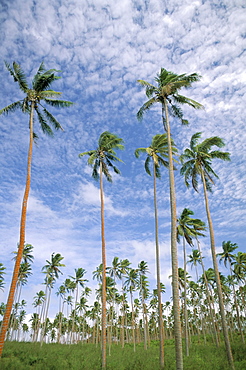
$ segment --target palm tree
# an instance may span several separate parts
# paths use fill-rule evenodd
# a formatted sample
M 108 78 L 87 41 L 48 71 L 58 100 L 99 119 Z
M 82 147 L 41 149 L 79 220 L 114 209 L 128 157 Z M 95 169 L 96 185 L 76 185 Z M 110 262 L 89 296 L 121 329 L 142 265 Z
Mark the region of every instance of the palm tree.
M 3 275 L 5 274 L 4 270 L 7 268 L 1 263 L 0 264 L 0 289 L 3 290 L 4 290 L 4 283 L 5 285 L 4 280 L 4 279 Z
M 147 158 L 145 162 L 145 169 L 147 174 L 151 176 L 151 172 L 149 167 L 152 159 L 153 163 L 153 179 L 154 199 L 155 221 L 155 233 L 156 255 L 157 286 L 158 292 L 158 311 L 159 329 L 160 351 L 160 367 L 163 368 L 164 366 L 164 341 L 163 330 L 161 330 L 163 324 L 161 302 L 160 272 L 159 244 L 158 221 L 157 194 L 156 196 L 156 178 L 161 178 L 160 167 L 162 165 L 168 168 L 168 162 L 166 159 L 168 156 L 168 148 L 167 135 L 165 134 L 154 135 L 150 146 L 146 148 L 139 148 L 135 150 L 135 157 L 139 158 L 140 153 L 147 153 Z M 172 152 L 174 155 L 177 151 L 172 140 Z
M 196 276 L 198 282 L 198 276 L 197 265 L 202 263 L 202 258 L 205 258 L 203 257 L 202 257 L 200 251 L 197 249 L 192 249 L 192 252 L 189 256 L 188 254 L 189 260 L 188 259 L 187 263 L 191 263 L 191 269 L 194 266 L 196 270 Z
M 34 247 L 30 244 L 25 244 L 24 247 L 22 255 L 22 262 L 27 263 L 27 262 L 32 263 L 33 263 L 34 257 L 32 253 Z M 13 259 L 16 260 L 16 259 L 18 252 L 19 251 L 13 251 L 12 253 L 16 255 Z
M 172 149 L 171 132 L 169 120 L 169 113 L 173 116 L 181 120 L 182 124 L 188 124 L 187 120 L 183 119 L 183 113 L 180 107 L 183 104 L 187 104 L 196 109 L 202 108 L 202 105 L 195 101 L 179 94 L 182 87 L 187 88 L 191 87 L 192 83 L 200 80 L 200 76 L 195 73 L 188 75 L 184 74 L 180 75 L 170 72 L 163 68 L 162 67 L 160 72 L 155 79 L 157 86 L 151 84 L 143 80 L 137 80 L 141 85 L 146 88 L 146 94 L 148 99 L 139 110 L 137 114 L 138 119 L 142 119 L 144 112 L 150 109 L 154 104 L 159 103 L 161 104 L 162 112 L 162 120 L 164 129 L 167 133 L 168 147 L 169 177 L 170 193 L 171 221 L 171 246 L 172 268 L 172 286 L 173 294 L 174 316 L 175 347 L 176 351 L 176 365 L 177 369 L 183 369 L 182 342 L 180 314 L 178 282 L 178 258 L 176 234 L 176 222 L 177 218 L 176 213 L 176 200 L 174 174 L 173 163 Z
M 211 250 L 214 269 L 218 293 L 220 311 L 228 361 L 232 370 L 234 366 L 227 326 L 222 292 L 215 247 L 215 242 L 213 226 L 208 199 L 208 191 L 212 191 L 212 185 L 214 185 L 213 177 L 219 178 L 218 176 L 211 167 L 212 159 L 221 159 L 226 161 L 230 161 L 230 154 L 227 152 L 222 152 L 219 150 L 211 150 L 212 147 L 222 148 L 225 145 L 222 139 L 216 136 L 206 139 L 200 143 L 197 143 L 201 136 L 201 132 L 198 132 L 191 137 L 190 144 L 190 148 L 185 149 L 180 158 L 182 163 L 181 174 L 185 176 L 185 184 L 189 187 L 191 181 L 194 190 L 198 192 L 198 178 L 202 180 L 205 201 L 205 205 L 207 216 L 210 235 Z
M 142 307 L 142 311 L 143 317 L 142 319 L 144 331 L 144 349 L 147 349 L 147 338 L 148 340 L 147 329 L 148 323 L 146 311 L 146 305 L 145 301 L 146 299 L 149 295 L 149 290 L 148 288 L 149 284 L 145 273 L 149 273 L 147 262 L 143 261 L 141 261 L 138 265 L 139 283 L 139 287 L 140 289 L 139 294 L 141 299 Z
M 49 307 L 51 294 L 51 289 L 53 288 L 55 280 L 59 278 L 59 274 L 63 274 L 59 267 L 65 267 L 65 265 L 60 262 L 65 258 L 59 253 L 52 253 L 51 258 L 51 260 L 46 260 L 47 265 L 43 266 L 42 271 L 46 274 L 45 281 L 46 289 L 46 293 L 45 295 L 47 298 L 46 304 L 44 312 L 43 328 L 41 338 L 41 343 L 43 343 L 44 335 L 45 335 L 46 325 Z
M 233 277 L 235 277 L 235 275 L 233 275 L 233 266 L 232 262 L 233 262 L 235 256 L 231 253 L 234 252 L 238 247 L 239 246 L 235 243 L 230 242 L 232 241 L 226 241 L 228 242 L 223 241 L 222 244 L 223 251 L 222 253 L 218 253 L 217 256 L 221 256 L 220 257 L 219 263 L 220 262 L 224 261 L 225 268 L 227 266 L 227 262 L 229 264 L 230 278 L 231 276 L 230 284 L 232 287 L 234 299 L 234 303 L 236 310 L 237 319 L 241 337 L 243 343 L 245 342 L 240 316 L 239 310 L 236 293 L 235 289 L 235 285 Z
M 136 347 L 135 330 L 135 319 L 134 315 L 133 296 L 133 291 L 136 290 L 136 289 L 139 284 L 138 276 L 138 272 L 137 269 L 131 269 L 133 268 L 129 269 L 128 268 L 127 275 L 125 282 L 125 285 L 128 289 L 130 293 L 131 305 L 132 310 L 131 314 L 132 322 L 132 337 L 134 349 L 134 353 L 136 351 Z
M 57 130 L 62 129 L 61 125 L 55 118 L 41 103 L 41 101 L 51 106 L 58 107 L 68 107 L 73 104 L 70 102 L 57 99 L 56 97 L 62 94 L 50 89 L 51 84 L 56 80 L 60 78 L 55 73 L 60 71 L 54 69 L 46 70 L 43 61 L 33 79 L 31 88 L 28 87 L 26 77 L 20 66 L 14 61 L 12 67 L 7 63 L 5 63 L 6 67 L 13 78 L 18 84 L 20 89 L 25 95 L 24 99 L 18 101 L 11 104 L 0 110 L 0 114 L 7 114 L 15 111 L 19 109 L 23 112 L 29 114 L 29 144 L 27 166 L 26 184 L 23 198 L 20 225 L 20 233 L 18 251 L 9 292 L 9 294 L 0 334 L 0 357 L 1 357 L 9 321 L 13 303 L 18 277 L 25 241 L 26 213 L 31 181 L 31 169 L 33 146 L 33 141 L 36 136 L 33 131 L 34 121 L 34 114 L 36 113 L 43 132 L 51 136 L 54 134 L 48 122 Z
M 234 260 L 232 263 L 233 267 L 234 267 L 233 271 L 235 275 L 236 275 L 238 280 L 240 280 L 244 282 L 244 285 L 246 285 L 246 253 L 242 252 L 238 252 L 235 256 L 234 254 Z
M 98 142 L 98 146 L 96 150 L 92 150 L 85 152 L 79 154 L 79 158 L 87 155 L 89 156 L 88 160 L 88 164 L 93 167 L 92 177 L 96 180 L 100 179 L 100 188 L 101 210 L 101 227 L 102 249 L 102 265 L 103 269 L 102 274 L 102 368 L 106 368 L 106 247 L 105 238 L 104 215 L 104 203 L 103 180 L 103 173 L 109 182 L 112 182 L 112 177 L 109 171 L 111 167 L 116 174 L 120 174 L 119 169 L 112 163 L 115 162 L 121 161 L 116 155 L 115 148 L 120 150 L 124 149 L 123 140 L 116 135 L 106 131 L 100 135 Z
M 191 246 L 193 246 L 193 238 L 204 235 L 198 231 L 198 228 L 204 226 L 204 224 L 201 220 L 192 218 L 191 216 L 194 215 L 194 212 L 185 207 L 180 216 L 177 220 L 177 241 L 180 242 L 180 238 L 182 235 L 183 243 L 184 269 L 184 307 L 185 329 L 185 339 L 186 355 L 189 356 L 188 324 L 187 305 L 187 296 L 186 292 L 187 288 L 186 275 L 187 268 L 186 255 L 186 242 Z
M 77 268 L 79 269 L 75 269 L 75 277 L 71 276 L 69 277 L 72 278 L 75 284 L 75 288 L 76 292 L 75 294 L 74 311 L 74 315 L 72 319 L 72 323 L 71 338 L 71 342 L 73 333 L 75 316 L 76 312 L 76 307 L 78 299 L 79 287 L 84 287 L 85 282 L 88 282 L 88 280 L 83 278 L 85 273 L 86 273 L 86 270 L 82 268 Z

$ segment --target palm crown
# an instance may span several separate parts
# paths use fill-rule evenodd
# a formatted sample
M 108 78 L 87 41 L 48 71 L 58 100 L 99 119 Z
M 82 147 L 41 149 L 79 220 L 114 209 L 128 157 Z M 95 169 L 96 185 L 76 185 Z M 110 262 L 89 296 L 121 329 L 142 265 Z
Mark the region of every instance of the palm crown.
M 200 236 L 204 236 L 204 235 L 201 231 L 205 229 L 205 223 L 199 219 L 197 219 L 190 217 L 195 214 L 194 213 L 193 211 L 187 208 L 184 208 L 181 215 L 177 220 L 177 241 L 180 242 L 180 237 L 182 236 L 191 247 L 193 245 L 193 241 L 192 239 L 197 237 Z
M 147 157 L 145 163 L 145 169 L 147 173 L 147 174 L 151 176 L 150 165 L 151 159 L 152 159 L 154 163 L 155 173 L 156 177 L 159 178 L 161 177 L 160 168 L 161 165 L 165 166 L 163 167 L 168 167 L 169 163 L 168 162 L 165 158 L 169 159 L 168 158 L 168 148 L 167 135 L 165 134 L 156 134 L 152 139 L 151 145 L 149 147 L 145 148 L 137 148 L 135 151 L 135 155 L 138 159 L 141 152 L 142 153 L 147 153 Z M 178 150 L 175 146 L 174 142 L 172 140 L 172 150 L 173 154 L 176 154 Z
M 200 109 L 204 107 L 199 103 L 178 93 L 181 88 L 187 88 L 191 87 L 192 83 L 200 80 L 201 76 L 195 73 L 189 75 L 185 74 L 178 75 L 163 68 L 162 67 L 160 72 L 155 79 L 157 86 L 151 84 L 143 80 L 138 80 L 139 83 L 146 88 L 146 95 L 149 99 L 139 110 L 137 114 L 138 119 L 142 119 L 143 114 L 146 110 L 150 109 L 152 105 L 158 102 L 164 104 L 165 98 L 170 104 L 170 114 L 175 117 L 179 118 L 183 124 L 188 124 L 187 120 L 183 119 L 183 113 L 180 107 L 183 104 L 187 104 L 191 106 L 196 109 Z
M 50 106 L 59 107 L 67 107 L 73 104 L 72 102 L 56 99 L 56 97 L 61 95 L 62 93 L 50 89 L 51 84 L 60 77 L 54 74 L 59 70 L 54 69 L 46 70 L 43 62 L 41 63 L 39 68 L 32 81 L 31 89 L 28 86 L 25 74 L 18 63 L 14 62 L 12 67 L 7 63 L 5 62 L 6 67 L 14 79 L 18 84 L 21 91 L 26 94 L 25 98 L 11 104 L 0 110 L 0 114 L 7 114 L 20 108 L 24 113 L 30 113 L 32 103 L 43 131 L 49 135 L 53 135 L 53 132 L 48 122 L 57 130 L 62 128 L 59 122 L 55 118 L 40 102 L 43 101 Z
M 122 162 L 116 155 L 115 149 L 124 150 L 124 144 L 123 146 L 124 141 L 116 135 L 109 132 L 110 131 L 104 131 L 100 136 L 98 142 L 98 147 L 96 150 L 92 150 L 85 152 L 79 154 L 79 158 L 80 157 L 87 155 L 89 156 L 88 160 L 88 164 L 93 167 L 92 177 L 96 180 L 100 179 L 99 178 L 99 173 L 98 171 L 101 163 L 103 173 L 106 177 L 109 182 L 112 182 L 112 177 L 109 171 L 109 167 L 111 167 L 115 173 L 120 174 L 120 170 L 112 163 L 118 161 Z
M 230 154 L 227 152 L 222 152 L 218 150 L 210 150 L 214 146 L 220 148 L 224 146 L 224 142 L 221 138 L 216 136 L 206 139 L 200 143 L 197 143 L 201 136 L 201 131 L 192 136 L 190 143 L 190 148 L 185 149 L 184 153 L 180 157 L 180 159 L 183 164 L 180 170 L 181 174 L 185 176 L 185 183 L 189 188 L 189 180 L 191 179 L 192 186 L 198 192 L 198 176 L 204 175 L 207 190 L 212 191 L 212 187 L 210 186 L 214 184 L 213 176 L 214 177 L 218 178 L 218 176 L 211 167 L 212 159 L 221 159 L 226 161 L 230 161 Z

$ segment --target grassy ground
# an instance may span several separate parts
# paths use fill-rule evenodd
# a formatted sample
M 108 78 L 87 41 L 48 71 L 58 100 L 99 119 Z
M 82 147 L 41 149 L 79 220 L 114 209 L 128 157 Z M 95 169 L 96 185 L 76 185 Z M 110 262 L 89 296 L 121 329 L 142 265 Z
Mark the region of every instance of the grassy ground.
M 55 344 L 43 344 L 42 348 L 39 343 L 29 343 L 7 342 L 4 347 L 3 356 L 0 362 L 0 370 L 27 370 L 31 369 L 44 370 L 98 370 L 101 368 L 100 363 L 100 348 L 92 344 L 63 345 Z M 152 342 L 150 347 L 146 352 L 141 344 L 137 345 L 135 354 L 132 345 L 126 344 L 124 350 L 118 345 L 113 345 L 111 349 L 111 356 L 107 356 L 107 370 L 159 370 L 159 346 L 158 342 Z M 193 344 L 190 349 L 190 357 L 184 357 L 184 369 L 195 370 L 228 370 L 226 355 L 223 346 L 218 349 L 211 343 L 205 344 Z M 232 346 L 236 370 L 246 370 L 246 348 L 239 342 L 234 342 Z M 166 341 L 165 350 L 165 370 L 175 370 L 175 354 L 173 341 Z

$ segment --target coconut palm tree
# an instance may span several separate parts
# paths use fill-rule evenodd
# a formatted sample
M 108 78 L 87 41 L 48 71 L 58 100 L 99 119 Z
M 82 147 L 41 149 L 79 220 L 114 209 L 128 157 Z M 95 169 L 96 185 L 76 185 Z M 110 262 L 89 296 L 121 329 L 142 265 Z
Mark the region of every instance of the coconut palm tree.
M 25 241 L 26 214 L 31 182 L 31 169 L 33 146 L 33 139 L 38 136 L 34 134 L 34 118 L 35 112 L 41 127 L 42 131 L 50 136 L 54 135 L 49 123 L 54 127 L 55 130 L 63 129 L 56 119 L 43 105 L 42 101 L 48 105 L 56 107 L 68 107 L 72 105 L 72 102 L 57 99 L 57 97 L 61 95 L 61 93 L 50 89 L 50 87 L 54 81 L 61 78 L 55 74 L 60 71 L 54 69 L 46 70 L 43 61 L 41 64 L 32 81 L 31 87 L 28 87 L 27 79 L 20 65 L 15 62 L 14 61 L 12 67 L 7 63 L 5 63 L 6 67 L 13 78 L 15 82 L 17 82 L 21 91 L 25 94 L 24 98 L 11 104 L 0 110 L 0 114 L 8 114 L 19 109 L 24 113 L 29 114 L 29 144 L 27 166 L 26 184 L 23 198 L 20 225 L 20 234 L 18 246 L 18 251 L 9 292 L 9 294 L 0 334 L 0 357 L 1 357 L 13 303 L 18 278 L 18 274 L 21 262 Z
M 124 149 L 123 140 L 116 135 L 109 132 L 110 131 L 104 131 L 100 136 L 98 141 L 98 145 L 97 149 L 84 152 L 79 154 L 79 158 L 87 155 L 89 156 L 88 160 L 88 164 L 93 167 L 92 177 L 96 180 L 100 180 L 100 188 L 101 210 L 101 227 L 102 249 L 102 265 L 103 269 L 102 274 L 102 368 L 106 368 L 106 247 L 105 238 L 104 215 L 104 203 L 103 180 L 103 174 L 109 182 L 112 182 L 112 177 L 109 171 L 110 167 L 116 174 L 120 174 L 120 170 L 112 163 L 118 161 L 122 162 L 116 155 L 115 150 L 120 150 Z
M 246 284 L 246 253 L 240 251 L 235 255 L 234 256 L 234 261 L 232 261 L 232 264 L 234 268 L 233 271 L 239 281 L 243 281 L 245 286 Z
M 150 146 L 146 148 L 139 148 L 135 150 L 135 156 L 139 158 L 140 153 L 146 153 L 147 157 L 145 163 L 145 169 L 147 174 L 151 176 L 150 163 L 153 162 L 153 179 L 154 199 L 155 221 L 155 233 L 156 255 L 157 286 L 158 292 L 158 307 L 159 329 L 160 351 L 160 365 L 162 369 L 164 366 L 164 341 L 163 330 L 160 330 L 163 326 L 161 297 L 160 276 L 160 269 L 159 246 L 158 217 L 157 199 L 156 188 L 156 178 L 161 178 L 160 166 L 168 167 L 168 163 L 167 159 L 168 155 L 168 149 L 167 134 L 158 134 L 153 137 L 152 141 Z M 172 152 L 174 155 L 177 151 L 172 140 Z
M 68 277 L 72 278 L 75 284 L 75 292 L 76 290 L 75 296 L 74 309 L 73 311 L 74 315 L 72 319 L 72 323 L 71 338 L 71 342 L 74 328 L 74 323 L 76 311 L 77 302 L 78 300 L 79 286 L 84 288 L 85 282 L 88 282 L 88 280 L 83 278 L 85 273 L 86 273 L 86 270 L 82 268 L 77 268 L 79 269 L 75 269 L 75 277 L 71 276 Z
M 212 147 L 222 148 L 225 145 L 223 140 L 217 136 L 208 138 L 200 143 L 197 143 L 201 136 L 201 132 L 198 132 L 191 137 L 190 144 L 190 148 L 185 149 L 180 158 L 182 163 L 182 166 L 180 172 L 185 178 L 185 183 L 189 188 L 190 180 L 194 190 L 198 192 L 198 178 L 202 182 L 205 201 L 205 205 L 207 216 L 210 236 L 211 250 L 219 301 L 219 305 L 226 349 L 228 360 L 231 369 L 234 369 L 234 366 L 226 319 L 223 298 L 217 260 L 216 258 L 215 241 L 213 226 L 209 205 L 208 196 L 208 191 L 212 191 L 212 185 L 214 185 L 214 181 L 213 177 L 218 178 L 218 176 L 214 171 L 211 166 L 213 159 L 221 159 L 226 161 L 230 161 L 230 154 L 227 152 L 223 152 L 219 150 L 211 150 Z
M 128 268 L 126 279 L 124 284 L 130 293 L 131 306 L 132 312 L 131 311 L 132 331 L 132 338 L 134 350 L 134 352 L 136 351 L 136 347 L 135 328 L 135 319 L 134 314 L 133 295 L 133 291 L 135 291 L 137 287 L 138 285 L 139 287 L 138 271 L 139 270 L 135 269 L 130 268 L 129 270 Z
M 6 273 L 3 271 L 7 268 L 1 263 L 0 264 L 0 289 L 3 290 L 4 290 L 4 283 L 5 285 L 4 281 L 4 277 L 2 276 Z
M 234 303 L 236 310 L 237 320 L 242 342 L 245 343 L 245 341 L 242 326 L 237 299 L 235 288 L 235 283 L 233 277 L 235 277 L 235 275 L 233 275 L 233 266 L 232 262 L 233 262 L 235 256 L 231 253 L 234 252 L 238 247 L 239 246 L 235 243 L 230 242 L 232 241 L 226 241 L 228 242 L 222 241 L 222 246 L 223 252 L 216 254 L 220 257 L 219 262 L 224 262 L 225 267 L 227 267 L 227 263 L 229 264 L 230 278 L 231 276 L 230 284 L 232 287 L 233 295 L 234 299 Z
M 43 328 L 41 338 L 41 343 L 43 343 L 46 328 L 46 324 L 47 320 L 49 307 L 50 303 L 51 291 L 54 285 L 55 280 L 59 278 L 59 274 L 63 274 L 59 267 L 65 267 L 65 264 L 61 263 L 61 261 L 65 258 L 59 253 L 52 253 L 51 258 L 51 260 L 46 260 L 46 264 L 42 269 L 46 276 L 45 279 L 46 291 L 45 295 L 47 298 L 44 311 Z
M 198 282 L 198 273 L 197 268 L 198 264 L 201 264 L 202 258 L 205 258 L 203 257 L 202 257 L 200 251 L 197 249 L 192 249 L 192 253 L 189 255 L 188 256 L 189 260 L 186 262 L 191 264 L 191 269 L 194 266 L 196 270 L 196 276 Z
M 24 247 L 22 255 L 22 262 L 27 263 L 33 263 L 34 257 L 32 253 L 33 253 L 33 249 L 34 247 L 30 244 L 25 244 Z M 19 251 L 14 251 L 11 253 L 15 254 L 15 257 L 12 259 L 16 260 L 18 252 Z
M 160 72 L 155 79 L 157 85 L 153 85 L 143 80 L 137 80 L 141 85 L 146 88 L 146 94 L 148 99 L 139 110 L 136 117 L 141 120 L 145 111 L 149 110 L 154 104 L 159 103 L 161 104 L 162 114 L 162 120 L 164 128 L 167 134 L 168 148 L 169 176 L 170 196 L 171 218 L 171 246 L 172 268 L 172 286 L 173 294 L 174 316 L 175 345 L 176 351 L 176 365 L 177 369 L 183 369 L 182 341 L 180 315 L 178 281 L 178 258 L 176 234 L 176 222 L 177 218 L 176 213 L 176 200 L 174 174 L 173 163 L 172 149 L 171 132 L 169 118 L 169 114 L 181 120 L 182 124 L 188 124 L 188 121 L 183 118 L 183 112 L 179 105 L 186 104 L 196 109 L 201 109 L 202 105 L 195 101 L 179 94 L 179 91 L 183 88 L 189 88 L 195 82 L 200 80 L 200 76 L 195 73 L 189 75 L 185 74 L 178 75 L 163 68 L 162 67 Z
M 182 237 L 183 243 L 184 268 L 184 307 L 185 329 L 185 341 L 186 355 L 189 356 L 189 349 L 188 326 L 187 303 L 187 296 L 186 292 L 187 288 L 186 275 L 187 268 L 186 253 L 186 242 L 191 246 L 193 246 L 193 238 L 203 235 L 202 233 L 198 231 L 198 228 L 204 226 L 204 224 L 201 220 L 190 217 L 195 213 L 188 208 L 184 208 L 180 216 L 177 220 L 177 240 L 180 244 L 181 240 L 180 237 Z

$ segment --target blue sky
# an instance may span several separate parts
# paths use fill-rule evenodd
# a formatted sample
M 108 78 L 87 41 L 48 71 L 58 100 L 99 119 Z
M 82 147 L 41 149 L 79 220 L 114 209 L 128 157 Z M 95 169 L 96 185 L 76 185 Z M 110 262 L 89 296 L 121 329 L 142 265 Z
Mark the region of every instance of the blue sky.
M 142 259 L 149 263 L 151 288 L 155 288 L 155 259 L 152 179 L 144 171 L 144 156 L 137 160 L 134 155 L 135 148 L 149 146 L 153 135 L 163 133 L 160 106 L 155 107 L 147 113 L 140 124 L 136 118 L 137 111 L 146 100 L 145 92 L 136 81 L 142 79 L 153 82 L 161 67 L 179 74 L 196 72 L 204 77 L 193 88 L 182 93 L 203 104 L 206 110 L 200 111 L 184 108 L 185 117 L 190 121 L 189 127 L 182 127 L 178 121 L 171 121 L 173 137 L 180 152 L 189 145 L 191 135 L 199 131 L 203 132 L 202 138 L 218 135 L 226 141 L 225 151 L 231 152 L 231 162 L 215 162 L 214 167 L 220 178 L 210 196 L 210 202 L 218 253 L 223 240 L 239 244 L 239 250 L 246 252 L 245 241 L 245 84 L 246 8 L 243 0 L 209 1 L 171 0 L 134 1 L 72 0 L 45 0 L 38 2 L 31 0 L 3 0 L 0 5 L 1 29 L 0 35 L 1 45 L 0 73 L 1 77 L 0 108 L 24 97 L 4 66 L 4 61 L 20 63 L 30 81 L 43 60 L 47 68 L 60 69 L 62 78 L 53 85 L 54 90 L 63 91 L 63 98 L 76 103 L 71 108 L 52 111 L 64 128 L 64 132 L 58 132 L 53 139 L 43 135 L 36 124 L 36 131 L 39 135 L 38 144 L 34 147 L 31 191 L 28 207 L 26 241 L 34 246 L 33 274 L 23 292 L 23 298 L 29 302 L 27 310 L 32 313 L 32 298 L 43 286 L 44 275 L 40 271 L 53 252 L 62 254 L 66 267 L 54 290 L 78 267 L 86 269 L 90 287 L 96 286 L 91 274 L 101 261 L 99 186 L 91 177 L 91 169 L 86 164 L 86 159 L 77 158 L 80 152 L 96 148 L 98 138 L 103 131 L 108 130 L 125 139 L 125 151 L 118 154 L 125 164 L 118 164 L 123 176 L 113 176 L 113 184 L 105 184 L 105 202 L 107 261 L 109 266 L 114 257 L 128 258 L 134 268 Z M 6 290 L 0 293 L 0 301 L 5 301 L 13 266 L 11 251 L 15 250 L 19 237 L 20 212 L 25 182 L 28 141 L 28 117 L 19 112 L 0 118 L 0 177 L 0 206 L 1 220 L 0 229 L 1 261 L 6 267 Z M 167 171 L 163 170 L 158 189 L 162 281 L 168 289 L 164 299 L 170 300 L 170 229 L 169 196 Z M 176 172 L 177 210 L 179 216 L 185 206 L 193 210 L 196 217 L 206 221 L 202 191 L 198 194 L 185 188 L 183 178 Z M 209 240 L 208 236 L 201 241 L 207 267 L 212 267 Z M 59 309 L 54 295 L 50 310 L 51 317 Z M 184 266 L 180 246 L 180 266 Z M 221 272 L 227 272 L 221 264 Z M 188 270 L 195 277 L 195 271 Z

